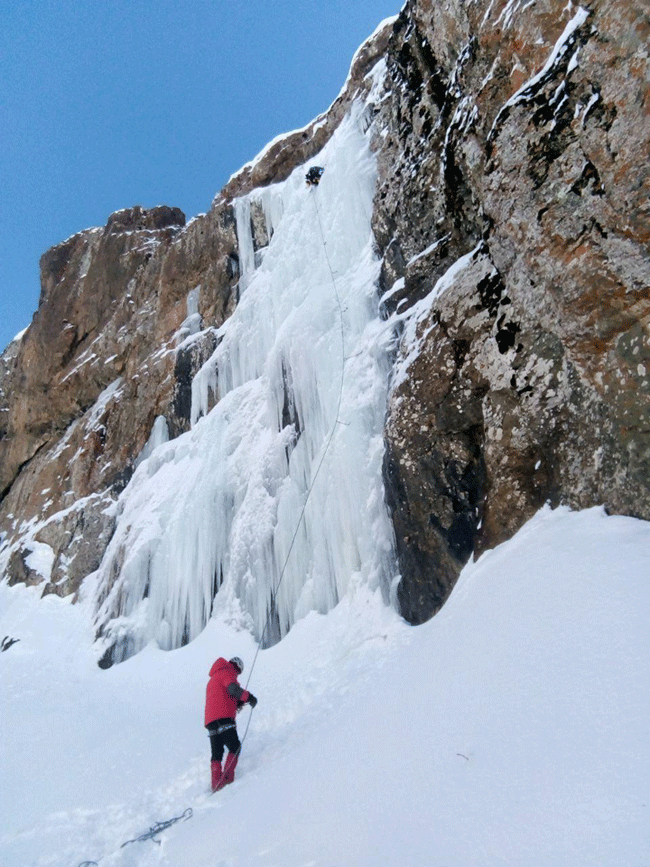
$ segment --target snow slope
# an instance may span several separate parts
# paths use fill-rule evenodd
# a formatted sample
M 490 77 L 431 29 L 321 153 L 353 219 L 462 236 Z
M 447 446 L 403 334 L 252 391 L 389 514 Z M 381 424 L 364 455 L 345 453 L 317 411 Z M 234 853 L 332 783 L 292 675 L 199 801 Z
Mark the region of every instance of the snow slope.
M 278 645 L 258 653 L 249 685 L 260 701 L 253 713 L 235 785 L 208 797 L 208 742 L 202 730 L 202 707 L 208 668 L 217 655 L 240 655 L 250 671 L 256 648 L 248 631 L 236 631 L 217 615 L 199 637 L 184 648 L 165 652 L 154 646 L 105 672 L 96 667 L 88 602 L 74 606 L 54 596 L 38 600 L 38 590 L 0 585 L 0 635 L 21 639 L 0 656 L 2 735 L 0 863 L 3 867 L 75 867 L 87 861 L 106 867 L 259 867 L 415 865 L 570 867 L 585 865 L 640 867 L 650 864 L 650 630 L 650 525 L 630 518 L 607 517 L 598 508 L 579 513 L 545 508 L 510 541 L 467 566 L 443 611 L 423 627 L 409 627 L 361 580 L 329 614 L 308 614 Z M 194 813 L 151 840 L 129 843 L 158 822 L 180 816 L 189 807 Z M 246 708 L 238 718 L 241 733 L 250 713 Z

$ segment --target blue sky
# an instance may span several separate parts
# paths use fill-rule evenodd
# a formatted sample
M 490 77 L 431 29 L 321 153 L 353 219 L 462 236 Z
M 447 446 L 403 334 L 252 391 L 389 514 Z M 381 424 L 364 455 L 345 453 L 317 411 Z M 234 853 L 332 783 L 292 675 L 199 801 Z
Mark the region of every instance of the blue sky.
M 344 83 L 354 51 L 383 19 L 400 12 L 401 0 L 212 0 L 0 0 L 0 350 L 31 320 L 40 292 L 38 261 L 44 250 L 86 227 L 104 225 L 112 211 L 136 204 L 178 206 L 190 217 L 208 209 L 213 197 L 233 173 L 279 133 L 300 127 L 329 106 Z

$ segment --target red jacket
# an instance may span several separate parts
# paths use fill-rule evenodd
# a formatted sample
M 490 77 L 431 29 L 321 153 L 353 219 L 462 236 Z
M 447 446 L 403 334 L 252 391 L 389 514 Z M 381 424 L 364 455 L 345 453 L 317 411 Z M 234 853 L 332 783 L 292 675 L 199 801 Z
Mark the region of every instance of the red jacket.
M 208 682 L 206 691 L 205 726 L 218 719 L 229 718 L 235 718 L 238 705 L 248 701 L 250 693 L 240 687 L 237 680 L 238 672 L 237 668 L 224 658 L 218 658 L 210 669 L 210 678 Z

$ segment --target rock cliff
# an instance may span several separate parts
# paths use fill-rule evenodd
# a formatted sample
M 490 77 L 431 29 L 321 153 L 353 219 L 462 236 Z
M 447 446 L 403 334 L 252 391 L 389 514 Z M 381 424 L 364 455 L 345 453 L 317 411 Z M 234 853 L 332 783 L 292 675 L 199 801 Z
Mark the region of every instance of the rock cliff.
M 386 422 L 384 476 L 401 571 L 398 598 L 402 614 L 413 623 L 422 622 L 440 609 L 466 559 L 510 537 L 545 501 L 580 508 L 603 503 L 610 511 L 650 519 L 650 291 L 648 54 L 650 15 L 639 0 L 625 4 L 511 0 L 410 0 L 395 21 L 380 29 L 357 53 L 345 87 L 328 112 L 301 131 L 280 138 L 230 180 L 209 211 L 187 223 L 179 209 L 134 207 L 111 216 L 105 228 L 84 230 L 46 253 L 41 260 L 42 293 L 38 310 L 26 334 L 3 353 L 0 368 L 0 557 L 9 581 L 42 584 L 45 592 L 72 593 L 99 564 L 114 529 L 116 499 L 147 449 L 190 428 L 191 379 L 216 346 L 216 331 L 237 306 L 240 257 L 233 198 L 284 178 L 319 152 L 355 100 L 374 90 L 368 118 L 379 169 L 372 224 L 383 269 L 379 289 L 383 314 L 395 324 L 397 338 Z M 261 212 L 250 214 L 257 249 L 269 243 Z
M 385 254 L 385 287 L 397 286 L 385 304 L 400 310 L 423 299 L 396 361 L 400 374 L 388 408 L 386 473 L 403 573 L 400 595 L 403 613 L 415 623 L 427 618 L 442 604 L 466 558 L 508 538 L 546 501 L 582 508 L 598 503 L 616 512 L 650 519 L 650 377 L 649 354 L 650 277 L 648 205 L 649 173 L 648 11 L 644 4 L 524 2 L 422 3 L 406 8 L 395 28 L 388 54 L 392 90 L 380 124 L 388 133 L 379 156 L 385 172 L 378 191 L 375 231 Z

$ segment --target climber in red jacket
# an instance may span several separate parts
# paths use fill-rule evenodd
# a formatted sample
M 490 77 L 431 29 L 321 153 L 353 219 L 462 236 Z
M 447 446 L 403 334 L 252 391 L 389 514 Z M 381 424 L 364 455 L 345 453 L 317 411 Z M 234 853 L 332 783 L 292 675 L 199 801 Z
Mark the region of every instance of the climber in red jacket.
M 234 781 L 234 773 L 241 747 L 235 724 L 235 714 L 246 702 L 254 708 L 258 701 L 251 693 L 240 686 L 237 679 L 243 670 L 243 663 L 239 657 L 234 657 L 228 661 L 223 658 L 217 659 L 210 669 L 210 677 L 206 691 L 205 724 L 210 738 L 211 748 L 211 776 L 213 792 Z M 223 769 L 221 763 L 226 746 L 229 751 Z

